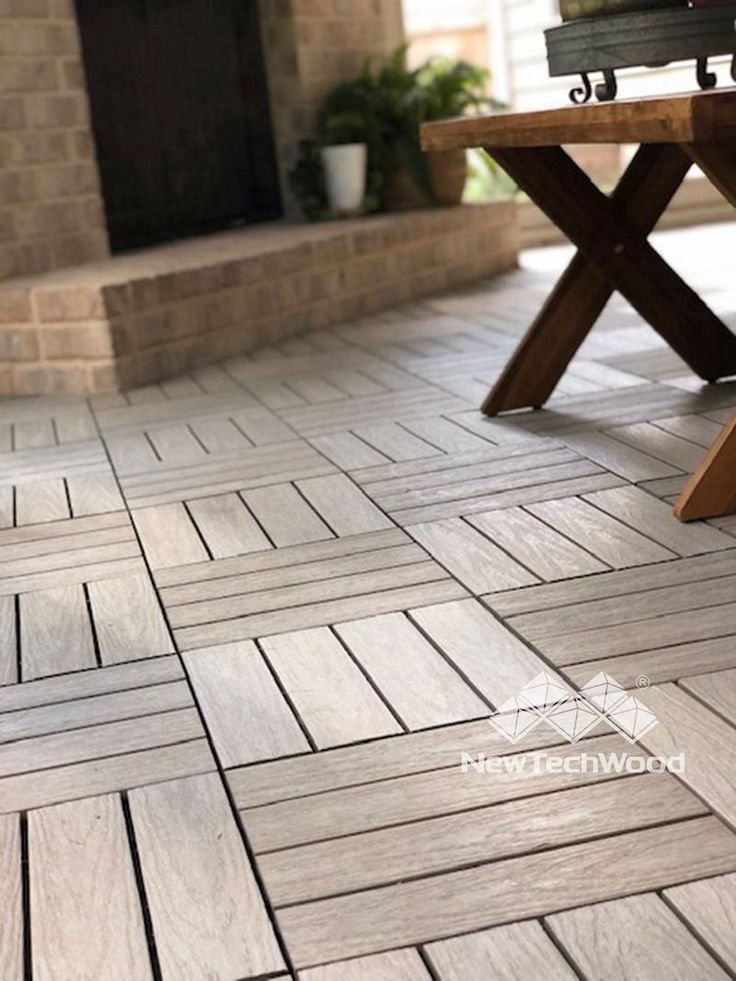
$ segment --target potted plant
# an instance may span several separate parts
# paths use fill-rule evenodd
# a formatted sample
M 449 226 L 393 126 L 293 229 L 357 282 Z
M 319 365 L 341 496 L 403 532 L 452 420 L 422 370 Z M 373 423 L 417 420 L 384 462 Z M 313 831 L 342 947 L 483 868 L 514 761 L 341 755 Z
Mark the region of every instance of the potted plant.
M 371 93 L 363 78 L 359 78 L 354 82 L 346 83 L 333 90 L 323 102 L 318 115 L 318 133 L 328 206 L 334 214 L 349 215 L 358 213 L 362 208 L 366 192 L 368 161 L 368 140 L 371 121 L 370 105 Z
M 291 185 L 307 218 L 314 220 L 357 210 L 364 190 L 363 213 L 382 207 L 387 210 L 404 210 L 438 204 L 451 205 L 460 203 L 467 174 L 465 150 L 426 154 L 420 147 L 420 127 L 423 122 L 461 115 L 471 110 L 495 105 L 483 95 L 488 72 L 465 62 L 451 62 L 433 59 L 412 70 L 407 66 L 407 45 L 400 46 L 376 73 L 367 61 L 359 77 L 339 85 L 325 97 L 317 115 L 317 140 L 301 142 L 298 162 L 290 175 Z

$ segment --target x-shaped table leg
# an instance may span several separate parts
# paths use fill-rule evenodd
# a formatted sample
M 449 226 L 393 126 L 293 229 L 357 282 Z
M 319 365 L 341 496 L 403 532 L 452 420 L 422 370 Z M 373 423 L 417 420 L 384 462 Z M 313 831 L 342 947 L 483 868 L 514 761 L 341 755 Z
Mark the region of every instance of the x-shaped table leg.
M 551 393 L 616 288 L 698 375 L 710 382 L 736 372 L 736 338 L 649 244 L 647 238 L 683 180 L 692 162 L 690 151 L 672 144 L 643 144 L 610 198 L 600 192 L 561 147 L 487 149 L 525 192 L 575 244 L 579 250 L 482 407 L 488 416 L 516 408 L 541 406 Z

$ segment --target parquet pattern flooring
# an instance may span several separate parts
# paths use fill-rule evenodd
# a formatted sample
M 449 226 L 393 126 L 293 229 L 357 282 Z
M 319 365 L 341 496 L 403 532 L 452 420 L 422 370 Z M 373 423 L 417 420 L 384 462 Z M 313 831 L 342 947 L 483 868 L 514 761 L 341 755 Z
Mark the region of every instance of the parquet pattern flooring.
M 95 399 L 7 400 L 0 408 L 0 979 L 302 981 L 467 981 L 471 979 L 726 979 L 736 972 L 736 518 L 683 526 L 671 516 L 671 502 L 736 403 L 736 383 L 701 386 L 622 301 L 614 299 L 544 410 L 488 420 L 475 408 L 556 278 L 552 252 L 540 263 L 497 279 L 286 342 L 164 383 Z M 549 684 L 581 689 L 602 672 L 658 719 L 634 750 L 623 734 L 600 722 L 575 743 L 544 723 L 513 745 L 487 720 L 543 672 Z M 685 769 L 661 773 L 576 768 L 581 754 L 624 754 L 686 758 Z M 701 274 L 704 297 L 734 319 L 725 253 L 722 264 Z M 691 255 L 709 236 L 700 230 L 661 239 Z M 479 754 L 496 762 L 493 773 L 461 764 Z M 560 765 L 529 774 L 523 766 L 551 755 Z

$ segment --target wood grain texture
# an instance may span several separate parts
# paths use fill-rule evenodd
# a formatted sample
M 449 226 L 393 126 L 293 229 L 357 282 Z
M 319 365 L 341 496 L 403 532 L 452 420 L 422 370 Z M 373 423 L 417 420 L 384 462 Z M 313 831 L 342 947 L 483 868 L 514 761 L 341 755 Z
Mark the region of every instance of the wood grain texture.
M 141 909 L 120 801 L 117 796 L 110 795 L 71 802 L 30 812 L 28 820 L 33 968 L 33 977 L 41 979 L 54 979 L 64 976 L 87 979 L 152 978 Z
M 468 522 L 481 531 L 535 575 L 544 580 L 550 581 L 587 575 L 607 571 L 609 567 L 589 553 L 522 508 L 510 508 L 485 514 L 476 514 L 468 517 Z
M 440 815 L 455 814 L 529 796 L 529 772 L 512 772 L 520 763 L 521 756 L 506 742 L 507 752 L 513 759 L 490 779 L 468 777 L 462 766 L 462 753 L 496 753 L 494 742 L 484 742 L 481 734 L 467 732 L 457 740 L 460 748 L 450 763 L 445 762 L 442 768 L 423 771 L 415 760 L 409 761 L 396 779 L 388 768 L 387 776 L 361 783 L 353 770 L 353 784 L 341 785 L 339 777 L 332 777 L 333 790 L 307 795 L 284 794 L 275 804 L 253 807 L 254 798 L 246 794 L 248 783 L 233 782 L 239 806 L 244 806 L 243 815 L 256 852 L 274 851 L 337 837 L 344 837 L 428 819 Z M 533 776 L 535 792 L 549 793 L 590 783 L 590 774 L 569 773 L 557 774 L 543 772 Z M 592 752 L 621 752 L 625 747 L 620 735 L 597 736 L 585 745 Z M 565 759 L 579 756 L 579 749 L 560 745 L 558 734 L 556 754 Z M 554 741 L 538 743 L 531 741 L 531 754 L 544 752 L 538 746 L 555 745 Z M 339 762 L 334 756 L 322 764 L 329 773 Z M 594 775 L 594 782 L 612 778 L 602 771 Z M 372 750 L 375 757 L 383 747 L 378 744 Z M 402 740 L 397 740 L 396 752 L 400 751 Z
M 208 558 L 207 552 L 187 512 L 182 504 L 176 503 L 157 507 L 143 508 L 132 512 L 134 521 L 142 542 L 143 548 L 153 569 L 159 569 L 199 562 Z
M 499 591 L 535 584 L 539 581 L 536 576 L 470 525 L 459 518 L 451 518 L 444 520 L 412 525 L 406 529 L 434 558 L 466 586 L 476 593 Z
M 276 907 L 422 878 L 455 869 L 475 867 L 490 858 L 497 860 L 584 840 L 640 829 L 664 822 L 705 815 L 708 809 L 673 778 L 661 779 L 659 773 L 640 778 L 615 780 L 602 784 L 434 818 L 428 820 L 325 841 L 260 856 L 259 861 L 268 891 Z
M 216 768 L 206 739 L 201 738 L 185 742 L 117 756 L 7 777 L 0 778 L 0 813 L 43 807 L 48 805 L 112 792 L 195 774 L 211 772 Z
M 9 981 L 21 981 L 24 975 L 24 924 L 22 904 L 20 823 L 20 816 L 15 814 L 0 816 L 0 907 L 3 911 L 3 928 L 0 932 L 0 976 Z
M 407 727 L 413 729 L 487 715 L 488 707 L 403 615 L 395 613 L 341 624 L 336 627 L 337 633 L 387 699 Z M 416 684 L 417 677 L 422 679 L 421 687 Z
M 188 503 L 189 512 L 206 543 L 214 559 L 218 559 L 270 548 L 271 543 L 236 493 L 216 497 L 196 499 Z
M 451 936 L 566 908 L 610 899 L 632 892 L 651 890 L 732 870 L 736 862 L 736 837 L 714 818 L 701 818 L 669 826 L 665 835 L 662 828 L 644 830 L 584 844 L 568 846 L 541 854 L 512 859 L 419 881 L 310 903 L 281 910 L 277 918 L 297 965 L 304 967 L 327 960 L 362 955 L 398 946 Z
M 183 657 L 216 749 L 224 767 L 232 767 L 259 760 L 290 755 L 310 751 L 310 746 L 260 652 L 253 643 L 247 641 L 208 649 L 191 651 Z
M 649 710 L 656 714 L 659 724 L 642 738 L 642 743 L 649 752 L 660 755 L 671 756 L 685 753 L 686 765 L 680 779 L 732 827 L 736 827 L 736 788 L 727 767 L 712 766 L 713 746 L 718 746 L 721 758 L 728 761 L 736 751 L 736 730 L 692 697 L 671 684 L 647 690 L 645 702 Z
M 402 731 L 401 726 L 344 648 L 326 627 L 284 634 L 263 640 L 261 648 L 318 749 L 383 736 Z
M 692 672 L 698 676 L 683 680 L 681 686 L 686 691 L 693 695 L 727 721 L 736 727 L 736 670 L 729 670 L 716 673 L 704 674 Z
M 736 874 L 704 879 L 666 890 L 663 895 L 665 900 L 673 906 L 697 934 L 733 973 L 736 966 Z
M 724 981 L 728 976 L 682 922 L 656 895 L 646 894 L 564 912 L 547 918 L 547 924 L 572 959 L 587 976 L 594 976 L 602 981 L 621 981 L 630 976 L 631 965 L 636 965 L 636 975 L 644 981 L 657 981 L 665 971 L 668 977 L 684 981 L 707 978 L 716 981 Z
M 430 981 L 431 977 L 416 950 L 410 949 L 402 949 L 314 968 L 299 972 L 299 981 Z
M 243 492 L 241 496 L 277 547 L 297 545 L 327 539 L 333 537 L 330 529 L 291 484 L 278 484 Z
M 716 121 L 731 115 L 736 104 L 734 93 L 726 91 L 719 93 L 702 93 L 674 96 L 624 100 L 549 110 L 427 123 L 422 126 L 422 146 L 428 150 L 443 150 L 461 147 L 488 146 L 545 146 L 569 143 L 647 143 L 675 143 L 706 142 L 722 133 Z
M 518 981 L 522 978 L 544 978 L 550 981 L 573 981 L 575 974 L 537 921 L 526 921 L 425 945 L 425 951 L 438 976 L 444 981 L 465 981 L 469 978 L 493 977 L 495 981 Z
M 76 585 L 42 590 L 22 595 L 20 601 L 21 662 L 24 679 L 30 679 L 92 667 L 96 664 L 96 659 L 91 626 L 84 593 L 81 586 Z
M 219 778 L 213 774 L 141 788 L 128 795 L 163 978 L 172 980 L 187 976 L 234 978 L 264 975 L 282 970 L 285 966 L 271 924 Z
M 425 607 L 410 612 L 411 617 L 434 642 L 457 668 L 494 706 L 498 706 L 514 696 L 543 670 L 551 674 L 547 665 L 477 601 L 471 599 Z
M 701 462 L 676 503 L 675 514 L 684 521 L 720 516 L 732 513 L 736 508 L 736 489 L 733 484 L 734 465 L 736 461 L 736 414 L 726 425 Z
M 392 527 L 392 523 L 345 474 L 299 481 L 297 485 L 308 501 L 337 535 L 356 535 Z
M 104 665 L 173 653 L 174 648 L 157 597 L 148 575 L 143 573 L 136 576 L 116 578 L 90 583 L 88 590 L 101 658 Z

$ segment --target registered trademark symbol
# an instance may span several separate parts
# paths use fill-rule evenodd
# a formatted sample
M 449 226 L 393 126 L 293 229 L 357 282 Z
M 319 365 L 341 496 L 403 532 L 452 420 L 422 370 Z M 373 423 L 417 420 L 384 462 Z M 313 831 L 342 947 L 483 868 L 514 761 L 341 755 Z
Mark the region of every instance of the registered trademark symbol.
M 636 687 L 639 689 L 645 689 L 650 687 L 650 681 L 649 677 L 645 675 L 642 675 L 636 678 Z

